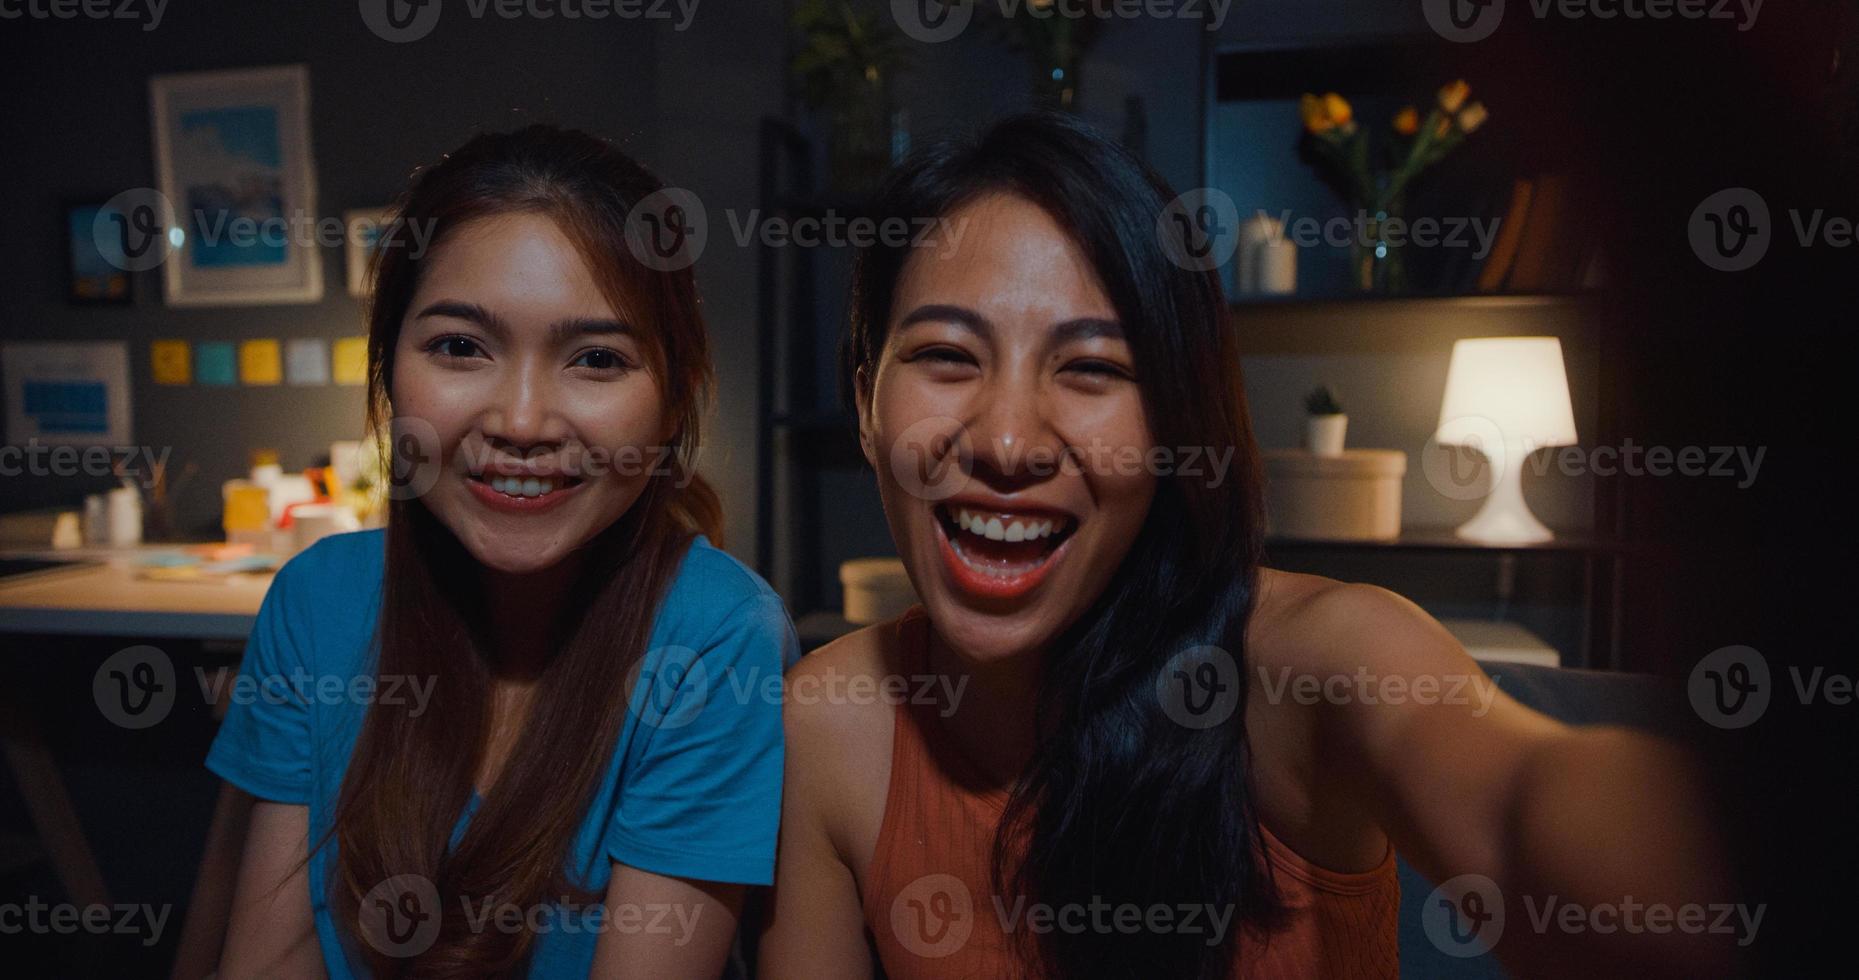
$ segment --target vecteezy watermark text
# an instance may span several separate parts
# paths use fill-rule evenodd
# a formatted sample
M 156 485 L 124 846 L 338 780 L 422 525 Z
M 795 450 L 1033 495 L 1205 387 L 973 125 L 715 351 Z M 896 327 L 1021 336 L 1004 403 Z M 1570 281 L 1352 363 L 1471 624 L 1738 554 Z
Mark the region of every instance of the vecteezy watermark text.
M 169 0 L 0 0 L 0 20 L 70 20 L 77 19 L 142 21 L 142 31 L 147 32 L 156 30 L 161 23 Z
M 25 446 L 9 445 L 0 447 L 0 477 L 32 476 L 37 477 L 108 477 L 121 473 L 140 473 L 144 487 L 150 487 L 172 451 L 172 447 L 126 446 L 99 446 L 45 445 L 31 437 Z
M 97 904 L 49 903 L 34 895 L 21 902 L 0 903 L 0 934 L 14 935 L 22 933 L 72 935 L 80 932 L 92 935 L 133 935 L 141 937 L 141 945 L 148 947 L 159 944 L 172 907 L 165 904 Z
M 611 20 L 630 21 L 673 21 L 673 31 L 686 31 L 694 20 L 700 0 L 463 0 L 468 17 L 479 21 L 492 17 L 506 21 L 524 19 L 542 21 L 594 22 Z M 372 33 L 384 40 L 394 43 L 407 43 L 428 37 L 439 23 L 444 7 L 441 0 L 360 0 L 361 17 Z

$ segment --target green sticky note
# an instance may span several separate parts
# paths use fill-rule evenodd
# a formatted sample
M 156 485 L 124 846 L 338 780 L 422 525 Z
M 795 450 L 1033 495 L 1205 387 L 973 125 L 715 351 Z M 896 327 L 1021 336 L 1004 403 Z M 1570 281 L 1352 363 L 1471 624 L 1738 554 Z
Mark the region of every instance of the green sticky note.
M 195 346 L 195 381 L 200 385 L 232 386 L 236 384 L 237 366 L 234 345 L 229 342 L 203 342 Z

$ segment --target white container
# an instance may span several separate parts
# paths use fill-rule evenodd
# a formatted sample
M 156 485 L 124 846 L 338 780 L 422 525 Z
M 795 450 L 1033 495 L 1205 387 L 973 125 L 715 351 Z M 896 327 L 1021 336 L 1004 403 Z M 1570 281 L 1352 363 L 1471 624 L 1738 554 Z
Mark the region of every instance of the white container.
M 141 494 L 133 485 L 112 489 L 106 494 L 108 519 L 108 543 L 113 547 L 132 547 L 141 543 L 143 530 L 142 523 L 143 516 Z
M 109 537 L 109 522 L 108 501 L 104 494 L 90 494 L 85 496 L 81 522 L 82 537 L 85 544 L 98 546 L 107 544 Z
M 1297 246 L 1286 237 L 1283 222 L 1261 212 L 1241 224 L 1239 235 L 1237 272 L 1238 292 L 1243 295 L 1290 295 L 1296 292 Z
M 1399 537 L 1401 525 L 1401 481 L 1406 469 L 1406 454 L 1395 450 L 1364 449 L 1348 450 L 1334 456 L 1319 455 L 1305 450 L 1263 450 L 1262 455 L 1266 470 L 1267 532 L 1278 537 L 1313 540 L 1384 540 Z
M 895 558 L 863 558 L 846 561 L 840 566 L 839 577 L 844 590 L 843 616 L 850 624 L 865 625 L 880 622 L 899 616 L 918 602 L 917 597 L 901 559 Z
M 306 548 L 322 538 L 334 534 L 358 530 L 360 525 L 352 509 L 343 505 L 320 503 L 299 504 L 291 512 L 290 550 L 293 554 Z
M 1306 415 L 1305 449 L 1320 456 L 1340 456 L 1344 451 L 1348 415 L 1343 413 L 1334 413 L 1319 415 Z

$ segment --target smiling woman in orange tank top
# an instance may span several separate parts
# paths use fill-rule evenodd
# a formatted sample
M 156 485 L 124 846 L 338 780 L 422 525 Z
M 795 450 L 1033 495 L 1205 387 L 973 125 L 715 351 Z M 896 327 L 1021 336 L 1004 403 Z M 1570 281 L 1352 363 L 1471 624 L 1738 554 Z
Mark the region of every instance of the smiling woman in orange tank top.
M 875 469 L 889 524 L 922 606 L 817 650 L 789 673 L 786 776 L 775 894 L 759 953 L 761 976 L 786 977 L 1384 977 L 1398 974 L 1396 852 L 1457 899 L 1490 899 L 1517 922 L 1494 948 L 1510 965 L 1534 972 L 1701 973 L 1723 968 L 1715 936 L 1528 929 L 1525 900 L 1712 902 L 1729 898 L 1688 756 L 1671 745 L 1611 728 L 1570 729 L 1504 696 L 1443 628 L 1410 602 L 1382 589 L 1263 568 L 1260 477 L 1239 370 L 1239 341 L 1205 245 L 1214 227 L 1120 146 L 1065 116 L 1031 115 L 1003 121 L 974 141 L 923 148 L 882 187 L 871 216 L 918 235 L 864 249 L 855 270 L 847 364 L 863 450 Z

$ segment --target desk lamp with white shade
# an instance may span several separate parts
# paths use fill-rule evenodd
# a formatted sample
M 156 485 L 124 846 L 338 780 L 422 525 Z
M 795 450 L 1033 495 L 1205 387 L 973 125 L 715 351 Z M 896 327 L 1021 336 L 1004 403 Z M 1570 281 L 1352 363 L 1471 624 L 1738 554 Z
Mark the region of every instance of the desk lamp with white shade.
M 1552 540 L 1555 535 L 1530 512 L 1520 488 L 1524 459 L 1537 448 L 1574 445 L 1577 438 L 1561 345 L 1556 337 L 1502 337 L 1458 340 L 1454 345 L 1435 441 L 1442 445 L 1475 448 L 1485 455 L 1492 469 L 1492 483 L 1479 512 L 1455 531 L 1459 537 L 1490 544 L 1530 544 Z

